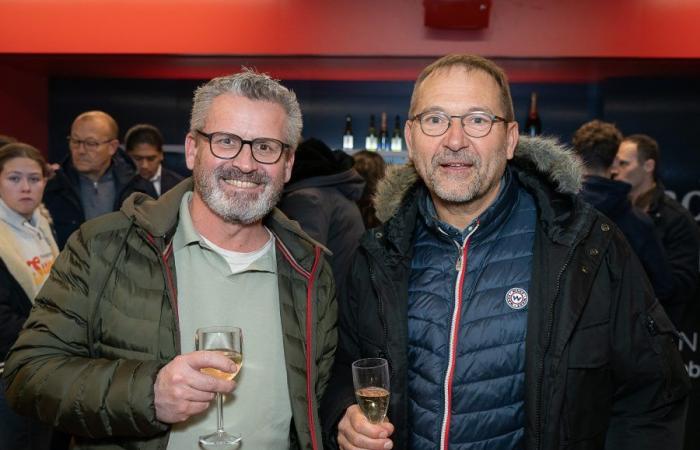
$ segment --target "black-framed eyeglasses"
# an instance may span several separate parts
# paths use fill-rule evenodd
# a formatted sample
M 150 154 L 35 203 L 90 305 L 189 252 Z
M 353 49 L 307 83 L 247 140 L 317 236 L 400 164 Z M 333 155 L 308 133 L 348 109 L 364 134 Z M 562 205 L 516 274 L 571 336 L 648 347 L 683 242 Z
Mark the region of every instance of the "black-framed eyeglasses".
M 70 148 L 78 149 L 81 145 L 85 147 L 86 150 L 93 151 L 97 149 L 101 145 L 107 144 L 115 139 L 111 139 L 104 141 L 97 141 L 90 139 L 84 140 L 76 139 L 71 136 L 67 136 L 66 138 L 68 142 Z
M 200 130 L 194 130 L 200 135 L 208 139 L 211 154 L 220 159 L 230 160 L 235 158 L 241 151 L 245 144 L 250 144 L 253 159 L 259 163 L 264 164 L 274 164 L 278 162 L 284 150 L 292 146 L 276 139 L 270 138 L 258 138 L 251 140 L 245 140 L 235 134 L 223 132 L 206 133 Z
M 484 112 L 470 112 L 463 115 L 450 115 L 441 111 L 426 111 L 409 118 L 409 120 L 417 120 L 424 134 L 434 137 L 441 136 L 446 133 L 451 125 L 453 119 L 460 119 L 461 124 L 464 131 L 468 136 L 476 138 L 484 137 L 489 134 L 494 123 L 499 122 L 507 123 L 510 121 L 502 117 Z

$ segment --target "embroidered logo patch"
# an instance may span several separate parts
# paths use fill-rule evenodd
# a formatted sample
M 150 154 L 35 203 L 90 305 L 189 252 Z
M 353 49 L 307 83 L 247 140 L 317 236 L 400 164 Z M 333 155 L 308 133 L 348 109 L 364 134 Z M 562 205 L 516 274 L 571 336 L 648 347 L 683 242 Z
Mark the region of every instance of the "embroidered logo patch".
M 506 293 L 505 300 L 509 307 L 513 309 L 519 310 L 524 308 L 528 303 L 528 296 L 527 292 L 523 289 L 519 288 L 512 288 Z

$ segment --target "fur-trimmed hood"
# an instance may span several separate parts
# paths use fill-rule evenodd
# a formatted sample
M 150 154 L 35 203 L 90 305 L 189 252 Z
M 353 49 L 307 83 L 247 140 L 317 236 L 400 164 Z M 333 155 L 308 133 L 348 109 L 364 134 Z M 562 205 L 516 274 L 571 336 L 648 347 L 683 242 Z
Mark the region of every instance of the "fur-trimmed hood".
M 521 167 L 532 168 L 558 192 L 564 194 L 575 194 L 580 191 L 582 180 L 582 164 L 579 158 L 574 153 L 555 138 L 537 137 L 520 137 L 515 151 L 513 160 L 508 163 Z M 400 206 L 404 196 L 419 179 L 413 163 L 409 162 L 404 165 L 398 166 L 390 166 L 387 170 L 387 175 L 378 185 L 374 198 L 374 202 L 378 217 L 381 222 L 385 222 L 394 215 Z

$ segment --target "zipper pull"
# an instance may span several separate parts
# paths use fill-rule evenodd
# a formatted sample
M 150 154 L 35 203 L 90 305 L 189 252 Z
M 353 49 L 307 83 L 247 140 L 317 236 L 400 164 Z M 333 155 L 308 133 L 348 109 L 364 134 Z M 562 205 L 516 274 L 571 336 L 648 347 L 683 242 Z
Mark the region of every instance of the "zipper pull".
M 461 271 L 462 269 L 462 260 L 463 260 L 462 256 L 462 252 L 460 252 L 456 261 L 455 268 L 457 272 Z

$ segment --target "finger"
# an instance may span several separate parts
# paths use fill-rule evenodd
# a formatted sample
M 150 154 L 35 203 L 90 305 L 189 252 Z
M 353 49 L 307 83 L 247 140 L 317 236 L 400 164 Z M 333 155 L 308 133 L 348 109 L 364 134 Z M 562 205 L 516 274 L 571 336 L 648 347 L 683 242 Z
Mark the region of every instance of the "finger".
M 357 405 L 354 405 L 348 408 L 347 413 L 351 428 L 358 433 L 374 439 L 378 439 L 387 438 L 390 434 L 389 430 L 380 424 L 373 424 L 368 421 Z
M 210 393 L 228 393 L 232 392 L 236 385 L 232 380 L 224 380 L 208 374 L 196 372 L 198 373 L 193 374 L 188 383 L 189 386 L 194 389 Z
M 338 442 L 340 450 L 362 450 L 357 447 L 351 444 L 347 439 L 344 434 L 339 434 L 338 437 Z
M 194 369 L 199 370 L 203 368 L 214 368 L 225 372 L 232 373 L 237 370 L 237 365 L 230 359 L 224 356 L 222 352 L 214 351 L 196 351 L 189 354 L 189 363 Z
M 206 402 L 207 404 L 212 401 L 215 397 L 215 393 L 196 389 L 189 386 L 177 386 L 172 389 L 171 393 L 171 397 L 175 399 L 193 402 Z

